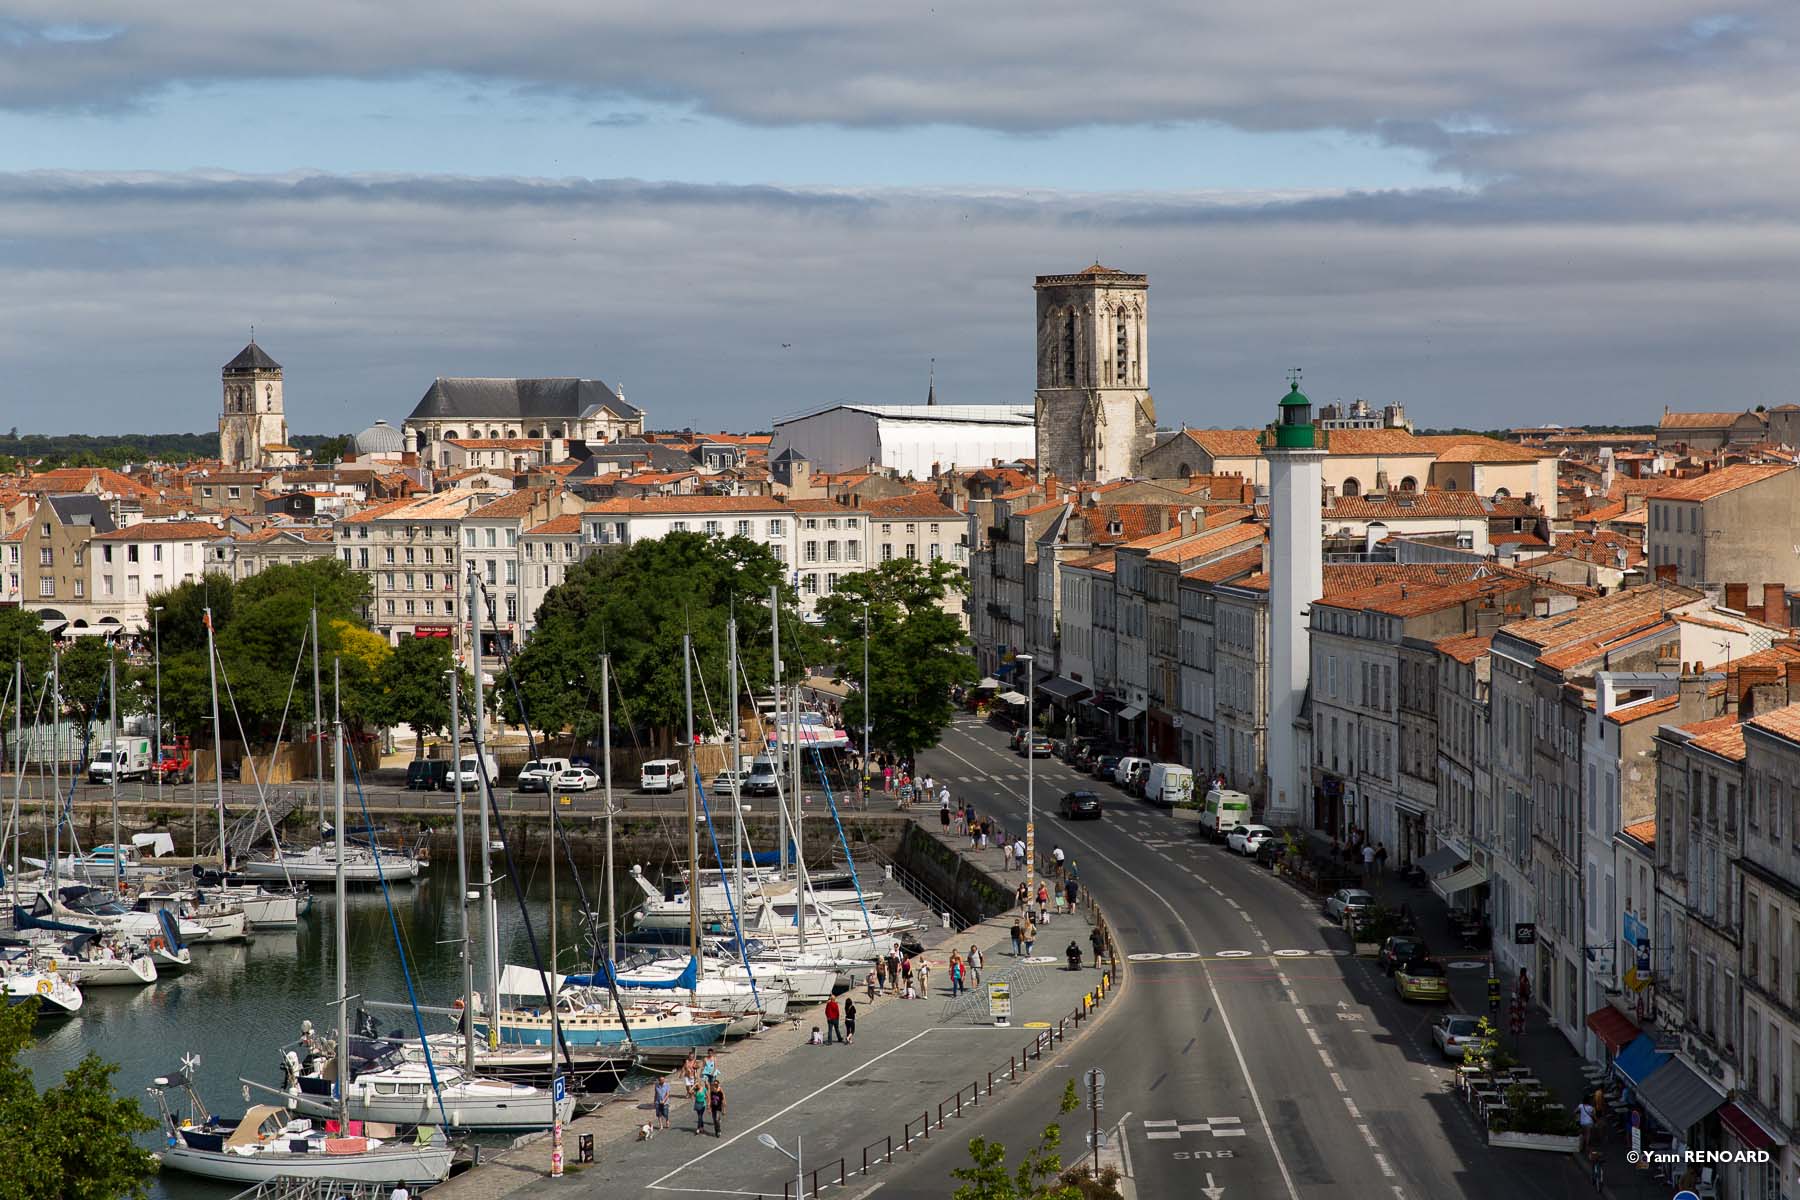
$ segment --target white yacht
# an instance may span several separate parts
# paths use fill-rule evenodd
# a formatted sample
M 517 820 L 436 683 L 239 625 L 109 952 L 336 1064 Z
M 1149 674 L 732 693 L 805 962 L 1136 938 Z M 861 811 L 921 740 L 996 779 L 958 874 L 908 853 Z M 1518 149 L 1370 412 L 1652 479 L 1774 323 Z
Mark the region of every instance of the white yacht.
M 288 881 L 312 884 L 334 883 L 337 866 L 337 843 L 316 845 L 300 851 L 282 851 L 277 856 L 246 861 L 238 867 L 238 872 L 247 878 L 260 881 Z M 420 861 L 412 855 L 385 849 L 380 850 L 378 855 L 366 846 L 352 844 L 344 849 L 344 869 L 347 884 L 376 885 L 384 881 L 392 883 L 416 880 L 421 870 Z

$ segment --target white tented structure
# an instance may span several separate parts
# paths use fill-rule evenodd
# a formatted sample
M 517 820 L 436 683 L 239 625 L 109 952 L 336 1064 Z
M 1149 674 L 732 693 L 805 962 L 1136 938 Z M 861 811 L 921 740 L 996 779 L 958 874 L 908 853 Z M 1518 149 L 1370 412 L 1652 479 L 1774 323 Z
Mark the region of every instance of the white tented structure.
M 769 454 L 772 460 L 788 448 L 809 461 L 815 471 L 827 473 L 858 471 L 874 466 L 891 470 L 900 477 L 929 478 L 934 469 L 971 468 L 1031 458 L 1035 453 L 1035 407 L 1030 404 L 966 405 L 872 405 L 842 403 L 776 420 Z

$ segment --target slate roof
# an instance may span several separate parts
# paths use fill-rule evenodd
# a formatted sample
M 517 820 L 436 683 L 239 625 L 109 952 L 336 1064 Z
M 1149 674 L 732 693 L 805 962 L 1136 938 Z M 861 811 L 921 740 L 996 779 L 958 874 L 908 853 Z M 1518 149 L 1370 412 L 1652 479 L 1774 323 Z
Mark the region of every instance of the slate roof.
M 576 419 L 603 407 L 625 418 L 641 417 L 641 411 L 619 399 L 612 387 L 599 380 L 568 378 L 543 378 L 535 379 L 437 377 L 407 418 L 413 420 L 479 419 L 486 420 L 520 420 L 534 418 Z
M 221 369 L 227 372 L 258 371 L 281 371 L 281 366 L 256 343 L 252 341 Z
M 116 527 L 108 502 L 96 496 L 84 494 L 46 496 L 45 501 L 55 513 L 60 523 L 66 526 L 77 525 L 88 525 L 98 534 L 111 533 Z

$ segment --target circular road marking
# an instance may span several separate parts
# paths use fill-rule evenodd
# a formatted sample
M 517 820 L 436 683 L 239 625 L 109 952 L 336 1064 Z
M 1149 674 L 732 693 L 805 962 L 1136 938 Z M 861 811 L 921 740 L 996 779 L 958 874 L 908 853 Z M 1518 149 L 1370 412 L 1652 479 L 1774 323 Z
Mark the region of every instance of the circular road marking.
M 1150 952 L 1141 952 L 1127 955 L 1128 960 L 1138 962 L 1159 961 L 1163 959 L 1164 955 L 1160 953 Z
M 1325 948 L 1316 950 L 1313 953 L 1318 956 L 1343 957 L 1350 956 L 1352 952 L 1339 949 Z
M 1020 961 L 1026 964 L 1041 964 L 1052 963 L 1060 961 L 1053 956 L 1031 956 L 1020 959 Z
M 1216 953 L 1218 958 L 1235 958 L 1252 957 L 1251 952 L 1243 950 L 1223 950 Z
M 1032 1021 L 1023 1023 L 1023 1028 L 1034 1029 L 1047 1029 L 1051 1027 L 1049 1022 L 1045 1021 Z
M 1286 949 L 1274 951 L 1274 955 L 1280 957 L 1308 957 L 1312 952 L 1301 949 Z
M 1168 952 L 1162 956 L 1165 960 L 1174 961 L 1179 961 L 1196 960 L 1202 957 L 1198 952 Z
M 1450 969 L 1461 970 L 1477 970 L 1484 969 L 1488 966 L 1487 962 L 1471 960 L 1458 960 L 1447 964 Z

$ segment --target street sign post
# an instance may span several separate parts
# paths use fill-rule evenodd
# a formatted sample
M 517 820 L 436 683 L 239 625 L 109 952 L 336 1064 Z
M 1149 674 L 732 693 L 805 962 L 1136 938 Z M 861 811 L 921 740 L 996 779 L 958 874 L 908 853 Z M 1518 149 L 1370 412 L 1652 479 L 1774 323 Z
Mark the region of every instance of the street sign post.
M 996 1026 L 1006 1026 L 1010 1024 L 1011 1008 L 1010 983 L 1005 981 L 990 981 L 987 986 L 988 990 L 988 1004 L 990 1017 Z
M 551 1177 L 558 1178 L 564 1174 L 563 1126 L 561 1115 L 561 1107 L 566 1096 L 566 1078 L 559 1073 L 553 1077 L 553 1115 L 551 1166 Z
M 1092 1130 L 1090 1140 L 1094 1150 L 1094 1171 L 1097 1176 L 1100 1168 L 1099 1157 L 1102 1140 L 1099 1124 L 1099 1114 L 1103 1106 L 1104 1072 L 1098 1068 L 1090 1068 L 1084 1075 L 1084 1083 L 1087 1089 L 1089 1105 L 1092 1113 Z

